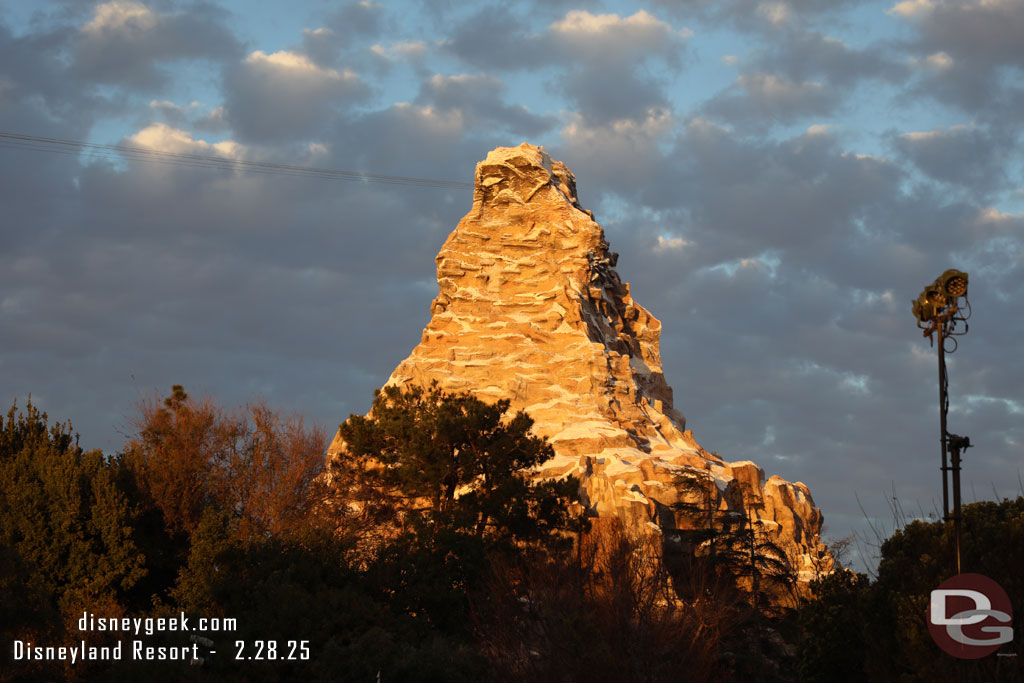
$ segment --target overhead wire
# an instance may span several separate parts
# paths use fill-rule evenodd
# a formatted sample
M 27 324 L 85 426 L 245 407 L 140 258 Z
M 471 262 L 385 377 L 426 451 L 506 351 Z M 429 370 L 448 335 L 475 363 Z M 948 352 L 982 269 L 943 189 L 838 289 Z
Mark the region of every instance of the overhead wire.
M 474 187 L 472 183 L 457 181 L 369 173 L 358 171 L 324 168 L 239 159 L 227 157 L 163 151 L 128 145 L 110 145 L 0 131 L 0 147 L 5 147 L 69 155 L 78 155 L 84 152 L 92 152 L 105 159 L 121 157 L 129 160 L 177 166 L 234 170 L 256 173 L 288 176 L 313 177 L 361 182 L 410 186 L 467 189 Z

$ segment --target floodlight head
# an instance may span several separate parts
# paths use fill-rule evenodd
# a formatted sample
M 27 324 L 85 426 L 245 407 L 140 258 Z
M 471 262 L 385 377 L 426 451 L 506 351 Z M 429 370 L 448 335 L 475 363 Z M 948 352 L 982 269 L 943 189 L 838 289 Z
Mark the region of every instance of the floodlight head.
M 930 295 L 932 293 L 926 288 L 912 304 L 912 311 L 916 319 L 921 323 L 927 323 L 935 319 L 936 306 Z
M 938 324 L 943 319 L 948 318 L 947 312 L 954 312 L 960 307 L 956 299 L 967 296 L 968 280 L 967 273 L 954 269 L 949 269 L 932 283 L 926 287 L 912 304 L 912 311 L 920 326 L 932 323 Z
M 942 291 L 949 296 L 955 298 L 967 295 L 968 283 L 968 274 L 964 272 L 954 269 L 949 269 L 943 273 L 937 281 L 942 287 Z
M 930 303 L 937 307 L 942 307 L 946 305 L 947 299 L 945 291 L 941 285 L 937 282 L 925 289 L 924 293 Z

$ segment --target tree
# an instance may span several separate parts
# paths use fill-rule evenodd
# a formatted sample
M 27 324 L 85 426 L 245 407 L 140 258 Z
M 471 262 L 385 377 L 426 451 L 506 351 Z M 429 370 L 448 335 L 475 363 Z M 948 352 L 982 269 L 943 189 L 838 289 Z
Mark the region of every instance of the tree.
M 137 544 L 133 528 L 139 511 L 130 499 L 121 461 L 105 457 L 99 450 L 83 451 L 69 423 L 47 426 L 48 417 L 29 401 L 23 413 L 12 406 L 5 421 L 0 421 L 0 578 L 0 633 L 9 638 L 62 638 L 62 628 L 85 609 L 114 616 L 125 612 L 134 589 L 147 572 L 145 559 Z M 34 664 L 23 663 L 30 670 Z
M 470 638 L 469 612 L 471 596 L 481 589 L 496 556 L 509 558 L 558 552 L 572 545 L 570 533 L 585 526 L 576 478 L 544 482 L 531 478 L 531 470 L 555 455 L 547 441 L 530 434 L 532 420 L 523 412 L 507 418 L 508 400 L 488 404 L 468 394 L 450 394 L 434 384 L 430 387 L 390 387 L 377 391 L 369 417 L 353 415 L 339 427 L 345 446 L 332 466 L 331 476 L 369 543 L 364 543 L 362 557 L 371 589 L 380 601 L 408 620 L 419 644 L 439 635 Z
M 843 570 L 814 583 L 815 599 L 804 604 L 800 614 L 804 635 L 800 650 L 802 677 L 807 680 L 869 680 L 1022 681 L 1019 659 L 1022 654 L 1020 637 L 1002 648 L 1003 657 L 991 656 L 975 660 L 959 660 L 941 651 L 928 632 L 926 611 L 931 591 L 956 572 L 953 523 L 915 521 L 898 530 L 882 544 L 877 581 Z M 1020 569 L 1024 564 L 1024 497 L 1013 500 L 979 502 L 963 506 L 962 572 L 983 574 L 1000 584 L 1011 599 L 1015 635 L 1024 630 L 1024 580 Z
M 578 504 L 579 482 L 572 477 L 557 481 L 540 481 L 530 478 L 529 472 L 555 455 L 547 440 L 529 434 L 534 421 L 523 411 L 505 419 L 510 403 L 504 399 L 490 405 L 468 394 L 452 394 L 441 390 L 435 382 L 430 388 L 389 386 L 377 391 L 369 417 L 353 415 L 340 426 L 345 451 L 335 460 L 332 473 L 348 499 L 357 505 L 362 519 L 373 524 L 393 524 L 398 530 L 425 525 L 432 529 L 463 532 L 494 541 L 517 542 L 554 542 L 582 516 Z
M 193 401 L 180 385 L 174 385 L 170 396 L 161 403 L 152 397 L 141 401 L 134 422 L 136 433 L 126 446 L 125 461 L 134 474 L 142 495 L 150 507 L 160 511 L 167 529 L 173 536 L 187 536 L 197 527 L 205 507 L 218 501 L 215 477 L 227 461 L 229 452 L 241 435 L 241 425 L 210 400 Z
M 238 521 L 234 528 L 240 536 L 248 538 L 289 533 L 308 524 L 319 498 L 314 493 L 324 467 L 325 433 L 317 427 L 307 429 L 300 417 L 282 417 L 260 402 L 247 405 L 245 409 L 229 413 L 208 398 L 196 401 L 188 396 L 181 385 L 173 385 L 172 394 L 161 403 L 151 399 L 141 402 L 135 423 L 136 433 L 126 447 L 125 460 L 135 475 L 144 499 L 162 514 L 166 527 L 172 534 L 189 536 L 197 530 L 205 510 L 210 507 L 229 514 Z
M 99 450 L 85 452 L 80 448 L 68 422 L 47 428 L 47 416 L 29 402 L 24 413 L 15 417 L 16 407 L 12 406 L 0 431 L 0 542 L 10 547 L 39 572 L 38 579 L 64 607 L 107 598 L 116 603 L 145 574 L 144 561 L 132 538 L 132 525 L 137 512 L 125 493 L 119 461 L 106 459 Z

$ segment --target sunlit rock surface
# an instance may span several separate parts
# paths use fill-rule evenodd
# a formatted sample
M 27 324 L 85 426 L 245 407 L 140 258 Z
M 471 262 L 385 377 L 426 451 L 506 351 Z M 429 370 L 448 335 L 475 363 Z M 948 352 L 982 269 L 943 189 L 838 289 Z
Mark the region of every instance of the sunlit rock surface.
M 617 254 L 610 251 L 602 228 L 578 201 L 573 173 L 538 147 L 522 143 L 519 147 L 495 149 L 476 168 L 473 207 L 448 237 L 436 259 L 439 293 L 431 307 L 432 317 L 415 349 L 392 373 L 388 384 L 429 384 L 435 380 L 448 391 L 468 391 L 485 400 L 510 399 L 513 410 L 525 410 L 535 421 L 534 432 L 549 438 L 557 454 L 537 475 L 552 477 L 574 474 L 581 478 L 590 512 L 601 517 L 617 516 L 629 528 L 645 532 L 699 527 L 712 514 L 750 519 L 765 536 L 783 550 L 794 572 L 804 581 L 832 562 L 819 538 L 823 518 L 805 485 L 765 476 L 763 470 L 750 461 L 729 463 L 703 449 L 694 439 L 663 375 L 659 345 L 661 322 L 634 300 L 616 270 Z M 330 451 L 336 455 L 342 444 L 337 436 Z

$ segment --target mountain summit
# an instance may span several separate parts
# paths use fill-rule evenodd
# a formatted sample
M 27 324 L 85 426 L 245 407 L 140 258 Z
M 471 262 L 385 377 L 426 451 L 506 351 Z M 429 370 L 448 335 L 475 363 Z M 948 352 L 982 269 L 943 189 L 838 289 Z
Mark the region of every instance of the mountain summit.
M 686 428 L 685 416 L 674 407 L 673 392 L 662 373 L 659 343 L 661 322 L 635 301 L 616 271 L 617 254 L 610 250 L 602 228 L 578 201 L 574 174 L 562 163 L 551 159 L 542 148 L 524 143 L 518 147 L 494 149 L 476 168 L 473 207 L 448 237 L 436 259 L 439 291 L 420 342 L 391 375 L 388 385 L 439 383 L 446 391 L 467 391 L 486 401 L 509 398 L 513 410 L 525 410 L 535 421 L 534 432 L 549 439 L 557 454 L 536 474 L 551 478 L 573 473 L 581 479 L 587 508 L 598 517 L 618 517 L 628 529 L 650 533 L 699 528 L 716 514 L 743 518 L 783 552 L 794 574 L 804 581 L 832 561 L 819 538 L 822 518 L 806 486 L 773 476 L 765 481 L 763 470 L 750 461 L 729 463 L 702 448 Z M 336 456 L 343 446 L 339 435 L 329 451 Z

